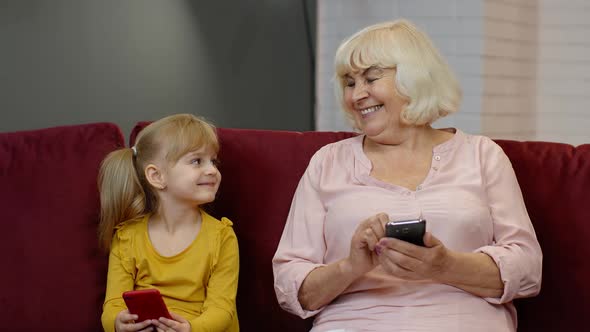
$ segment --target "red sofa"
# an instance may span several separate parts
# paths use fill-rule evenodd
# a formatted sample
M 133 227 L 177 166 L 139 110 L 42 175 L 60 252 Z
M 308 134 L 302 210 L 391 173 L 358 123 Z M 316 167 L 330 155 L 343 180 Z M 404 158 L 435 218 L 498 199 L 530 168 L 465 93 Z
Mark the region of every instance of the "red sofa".
M 97 249 L 96 229 L 99 205 L 96 182 L 99 163 L 108 152 L 124 145 L 124 140 L 118 127 L 108 122 L 11 133 L 0 133 L 0 214 L 2 222 L 0 237 L 0 256 L 3 266 L 0 276 L 0 330 L 21 331 L 101 331 L 100 315 L 105 286 L 107 257 Z M 229 217 L 233 222 L 240 246 L 241 266 L 238 296 L 238 312 L 242 331 L 308 331 L 311 324 L 281 310 L 274 295 L 271 260 L 280 237 L 295 187 L 312 154 L 321 146 L 353 135 L 352 133 L 263 131 L 220 128 L 222 185 L 217 199 L 211 207 L 213 215 Z M 543 285 L 539 297 L 515 301 L 519 312 L 519 331 L 570 331 L 582 329 L 590 308 L 590 238 L 590 144 L 575 147 L 564 144 L 541 142 L 521 142 L 498 140 L 512 161 L 544 254 Z M 139 123 L 132 133 L 131 142 L 145 123 Z

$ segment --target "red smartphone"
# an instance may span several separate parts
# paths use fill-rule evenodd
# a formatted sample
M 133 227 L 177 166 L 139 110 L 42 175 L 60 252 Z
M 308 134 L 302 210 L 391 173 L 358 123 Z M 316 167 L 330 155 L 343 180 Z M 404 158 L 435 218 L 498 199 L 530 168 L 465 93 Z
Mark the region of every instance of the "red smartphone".
M 161 317 L 172 318 L 164 302 L 160 293 L 157 289 L 145 289 L 141 290 L 126 291 L 122 295 L 124 300 L 130 313 L 138 315 L 136 322 L 141 322 L 150 319 L 158 319 Z

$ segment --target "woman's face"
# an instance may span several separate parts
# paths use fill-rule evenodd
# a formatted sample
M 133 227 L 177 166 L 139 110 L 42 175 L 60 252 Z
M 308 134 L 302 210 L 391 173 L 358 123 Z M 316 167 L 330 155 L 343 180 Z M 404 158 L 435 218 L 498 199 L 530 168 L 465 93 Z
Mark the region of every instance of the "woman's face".
M 370 137 L 375 137 L 393 130 L 394 131 L 405 125 L 400 122 L 400 114 L 403 106 L 407 103 L 407 99 L 399 95 L 395 86 L 395 69 L 384 69 L 375 67 L 371 67 L 366 70 L 347 74 L 344 79 L 344 88 L 343 97 L 347 112 L 351 115 L 355 122 L 357 127 L 365 134 Z

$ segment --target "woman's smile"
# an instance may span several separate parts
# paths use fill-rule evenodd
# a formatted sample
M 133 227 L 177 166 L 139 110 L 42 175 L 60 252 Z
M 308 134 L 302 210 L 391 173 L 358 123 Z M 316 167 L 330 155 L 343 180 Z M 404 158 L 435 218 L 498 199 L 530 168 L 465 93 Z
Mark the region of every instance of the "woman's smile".
M 384 106 L 382 105 L 377 105 L 366 108 L 358 110 L 363 118 L 377 111 L 382 110 L 380 109 Z

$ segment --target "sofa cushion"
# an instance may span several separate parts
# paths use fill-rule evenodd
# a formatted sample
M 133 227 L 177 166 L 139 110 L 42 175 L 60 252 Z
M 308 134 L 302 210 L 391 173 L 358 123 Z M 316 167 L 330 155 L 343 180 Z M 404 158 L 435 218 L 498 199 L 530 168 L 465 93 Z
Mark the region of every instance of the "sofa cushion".
M 521 188 L 527 208 L 543 252 L 543 276 L 541 292 L 537 297 L 516 300 L 519 320 L 519 331 L 574 331 L 580 328 L 580 320 L 590 312 L 590 303 L 585 299 L 590 299 L 590 244 L 590 144 L 575 147 L 566 144 L 542 142 L 520 142 L 504 140 L 497 141 L 511 160 Z
M 100 318 L 106 278 L 106 267 L 107 255 L 100 253 L 97 248 L 97 227 L 99 204 L 97 189 L 97 175 L 100 162 L 107 153 L 124 145 L 124 138 L 116 125 L 107 123 L 98 123 L 0 134 L 0 194 L 2 231 L 0 235 L 0 257 L 3 265 L 0 282 L 3 287 L 0 293 L 0 320 L 4 322 L 14 322 L 8 325 L 21 327 L 23 331 L 101 331 Z

